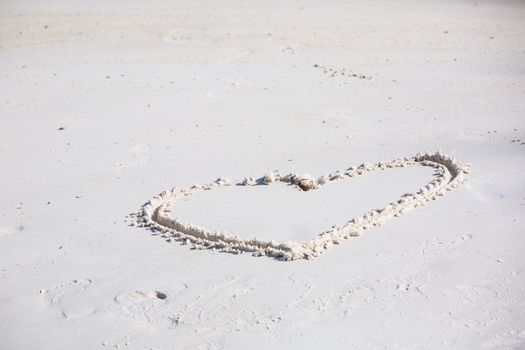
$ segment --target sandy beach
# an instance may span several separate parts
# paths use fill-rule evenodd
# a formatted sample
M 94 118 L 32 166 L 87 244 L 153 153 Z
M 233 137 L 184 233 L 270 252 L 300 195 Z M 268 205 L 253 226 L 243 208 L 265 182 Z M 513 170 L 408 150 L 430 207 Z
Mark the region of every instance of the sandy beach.
M 0 243 L 0 350 L 65 349 L 521 349 L 525 348 L 525 5 L 523 1 L 405 1 L 255 2 L 229 1 L 5 1 L 0 3 Z

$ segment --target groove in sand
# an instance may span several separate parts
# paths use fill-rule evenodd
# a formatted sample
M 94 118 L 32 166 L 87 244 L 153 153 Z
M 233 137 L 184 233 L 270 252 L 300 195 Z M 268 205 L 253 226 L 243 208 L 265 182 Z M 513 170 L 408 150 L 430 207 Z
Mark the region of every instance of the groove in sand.
M 433 154 L 426 153 L 394 160 L 389 162 L 381 162 L 374 164 L 364 163 L 357 167 L 353 167 L 314 179 L 307 175 L 290 174 L 282 176 L 275 172 L 266 175 L 258 179 L 246 178 L 237 186 L 269 185 L 280 182 L 295 185 L 299 191 L 317 190 L 329 182 L 343 180 L 375 171 L 417 165 L 436 168 L 434 179 L 415 193 L 407 193 L 397 200 L 380 209 L 373 209 L 362 216 L 350 220 L 342 226 L 335 226 L 321 234 L 316 238 L 306 241 L 291 241 L 281 242 L 252 239 L 244 239 L 238 235 L 215 231 L 184 222 L 177 218 L 173 219 L 169 216 L 177 199 L 189 196 L 195 191 L 208 190 L 222 186 L 230 186 L 230 181 L 222 177 L 213 182 L 202 185 L 195 185 L 190 188 L 178 187 L 164 191 L 145 204 L 138 213 L 132 214 L 138 226 L 147 227 L 156 232 L 161 232 L 164 237 L 190 244 L 197 249 L 215 249 L 238 254 L 244 252 L 250 252 L 257 256 L 269 256 L 287 260 L 309 259 L 318 257 L 329 248 L 353 236 L 358 236 L 366 230 L 383 224 L 386 219 L 399 216 L 414 208 L 436 199 L 455 188 L 466 179 L 466 175 L 470 172 L 470 167 L 438 152 Z

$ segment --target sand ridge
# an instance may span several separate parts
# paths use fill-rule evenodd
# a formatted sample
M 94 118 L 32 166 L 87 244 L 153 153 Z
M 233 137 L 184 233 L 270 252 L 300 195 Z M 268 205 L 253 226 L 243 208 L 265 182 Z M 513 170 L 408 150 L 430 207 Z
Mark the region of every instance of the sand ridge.
M 302 175 L 290 174 L 282 176 L 275 171 L 257 179 L 247 177 L 236 185 L 241 186 L 271 185 L 279 182 L 294 185 L 299 190 L 304 191 L 315 190 L 332 181 L 340 181 L 375 171 L 417 165 L 435 167 L 435 178 L 415 193 L 406 193 L 399 199 L 379 209 L 374 209 L 361 216 L 350 220 L 342 226 L 334 226 L 313 239 L 306 241 L 291 241 L 281 242 L 252 239 L 244 239 L 239 235 L 209 229 L 185 222 L 178 218 L 171 218 L 170 214 L 177 199 L 189 196 L 195 191 L 208 190 L 222 186 L 231 186 L 231 180 L 222 177 L 210 183 L 202 185 L 194 185 L 190 188 L 178 187 L 164 191 L 145 204 L 138 213 L 131 214 L 135 224 L 141 227 L 147 227 L 169 239 L 191 244 L 197 249 L 216 249 L 237 254 L 250 251 L 254 256 L 268 256 L 286 260 L 310 259 L 318 257 L 329 248 L 376 226 L 381 226 L 388 218 L 401 216 L 411 209 L 437 199 L 464 182 L 470 171 L 470 166 L 462 163 L 447 155 L 437 152 L 435 153 L 424 153 L 387 162 L 381 162 L 374 164 L 364 163 L 357 167 L 352 166 L 345 170 L 322 176 L 316 179 L 307 174 Z

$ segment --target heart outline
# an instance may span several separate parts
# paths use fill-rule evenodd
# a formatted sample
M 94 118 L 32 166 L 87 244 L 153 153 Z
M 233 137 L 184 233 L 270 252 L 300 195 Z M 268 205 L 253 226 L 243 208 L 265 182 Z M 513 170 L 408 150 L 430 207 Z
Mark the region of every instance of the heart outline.
M 252 239 L 244 239 L 239 236 L 217 231 L 210 231 L 205 228 L 182 222 L 179 218 L 173 219 L 168 216 L 177 198 L 189 196 L 196 190 L 210 190 L 216 187 L 231 185 L 228 179 L 222 178 L 204 185 L 195 185 L 190 188 L 178 187 L 162 192 L 143 205 L 139 212 L 132 214 L 135 220 L 132 224 L 149 228 L 155 233 L 160 232 L 165 238 L 191 244 L 197 249 L 215 249 L 236 254 L 250 252 L 257 256 L 269 256 L 287 261 L 292 260 L 317 258 L 329 248 L 351 237 L 358 236 L 363 232 L 371 228 L 382 225 L 385 220 L 403 215 L 407 211 L 443 196 L 445 192 L 450 191 L 465 181 L 470 171 L 470 166 L 444 154 L 437 152 L 432 154 L 424 153 L 387 162 L 381 162 L 374 164 L 364 163 L 357 167 L 350 167 L 345 171 L 323 176 L 316 180 L 308 177 L 291 174 L 281 176 L 277 173 L 270 173 L 256 180 L 246 177 L 238 186 L 267 185 L 279 182 L 295 185 L 299 189 L 304 191 L 320 188 L 329 182 L 343 180 L 378 170 L 416 165 L 429 166 L 436 169 L 436 178 L 414 193 L 407 193 L 397 200 L 380 209 L 374 209 L 359 217 L 350 219 L 347 223 L 341 226 L 335 226 L 312 239 L 305 241 L 293 241 L 281 242 Z

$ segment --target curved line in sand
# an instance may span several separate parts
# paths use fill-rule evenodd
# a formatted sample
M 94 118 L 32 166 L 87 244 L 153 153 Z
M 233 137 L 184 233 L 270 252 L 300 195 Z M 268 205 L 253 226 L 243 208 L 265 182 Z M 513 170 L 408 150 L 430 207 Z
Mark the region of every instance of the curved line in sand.
M 275 172 L 258 179 L 246 178 L 239 185 L 249 186 L 254 185 L 270 185 L 278 182 L 292 184 L 302 191 L 318 189 L 328 182 L 344 180 L 356 176 L 360 176 L 373 171 L 417 165 L 432 167 L 436 169 L 435 178 L 415 193 L 407 193 L 397 200 L 380 209 L 371 210 L 362 216 L 350 220 L 342 226 L 335 226 L 321 234 L 316 238 L 306 241 L 293 241 L 281 242 L 252 239 L 244 239 L 239 236 L 211 230 L 174 219 L 169 216 L 174 204 L 177 199 L 191 195 L 195 191 L 212 189 L 217 187 L 230 185 L 229 180 L 222 178 L 206 185 L 195 185 L 190 188 L 178 187 L 164 191 L 145 204 L 138 213 L 133 214 L 137 226 L 148 227 L 155 232 L 159 232 L 168 239 L 181 241 L 198 249 L 219 249 L 226 252 L 237 253 L 250 252 L 257 256 L 269 256 L 287 260 L 309 259 L 318 257 L 329 248 L 351 237 L 356 236 L 369 229 L 381 225 L 388 218 L 401 216 L 409 210 L 437 199 L 464 182 L 471 167 L 439 152 L 434 154 L 426 153 L 394 160 L 390 162 L 381 162 L 374 164 L 364 163 L 358 167 L 354 167 L 315 179 L 308 176 L 300 176 L 292 174 L 281 176 Z

